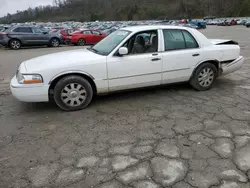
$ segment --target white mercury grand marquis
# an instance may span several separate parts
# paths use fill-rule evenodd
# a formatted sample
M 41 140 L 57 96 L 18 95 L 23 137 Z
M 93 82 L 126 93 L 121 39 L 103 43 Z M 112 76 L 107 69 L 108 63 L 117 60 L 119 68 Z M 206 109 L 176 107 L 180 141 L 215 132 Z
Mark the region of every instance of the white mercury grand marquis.
M 10 85 L 12 93 L 18 100 L 26 102 L 46 102 L 53 99 L 62 110 L 69 111 L 79 110 L 87 107 L 95 94 L 102 94 L 122 90 L 172 83 L 183 82 L 188 82 L 197 90 L 203 91 L 210 89 L 218 76 L 224 75 L 239 70 L 244 62 L 244 58 L 240 54 L 240 48 L 237 42 L 230 40 L 208 39 L 201 33 L 195 29 L 178 26 L 166 26 L 156 25 L 154 26 L 137 26 L 120 29 L 114 32 L 92 47 L 87 49 L 81 49 L 51 54 L 31 59 L 21 63 Z

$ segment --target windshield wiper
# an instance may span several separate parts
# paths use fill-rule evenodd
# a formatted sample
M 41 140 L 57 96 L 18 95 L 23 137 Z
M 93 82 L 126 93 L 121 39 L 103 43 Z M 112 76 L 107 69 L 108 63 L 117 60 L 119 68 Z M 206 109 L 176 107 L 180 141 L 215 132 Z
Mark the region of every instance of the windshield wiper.
M 98 53 L 98 50 L 95 49 L 91 47 L 92 48 L 89 48 L 87 49 L 93 52 Z

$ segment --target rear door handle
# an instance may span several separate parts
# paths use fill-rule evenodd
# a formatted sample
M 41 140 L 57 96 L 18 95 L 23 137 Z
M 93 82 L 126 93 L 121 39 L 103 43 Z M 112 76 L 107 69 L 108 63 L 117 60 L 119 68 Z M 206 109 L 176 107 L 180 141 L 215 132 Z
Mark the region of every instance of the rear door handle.
M 195 57 L 201 55 L 197 53 L 198 54 L 194 54 L 191 56 Z
M 158 61 L 162 59 L 160 58 L 155 58 L 151 59 L 151 61 Z

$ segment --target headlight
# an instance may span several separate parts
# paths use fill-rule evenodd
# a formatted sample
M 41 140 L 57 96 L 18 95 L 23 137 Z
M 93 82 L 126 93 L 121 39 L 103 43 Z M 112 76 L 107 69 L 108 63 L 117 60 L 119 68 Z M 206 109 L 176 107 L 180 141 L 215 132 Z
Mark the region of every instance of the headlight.
M 43 83 L 43 79 L 41 75 L 35 74 L 23 74 L 19 73 L 18 72 L 17 77 L 19 84 L 34 84 Z

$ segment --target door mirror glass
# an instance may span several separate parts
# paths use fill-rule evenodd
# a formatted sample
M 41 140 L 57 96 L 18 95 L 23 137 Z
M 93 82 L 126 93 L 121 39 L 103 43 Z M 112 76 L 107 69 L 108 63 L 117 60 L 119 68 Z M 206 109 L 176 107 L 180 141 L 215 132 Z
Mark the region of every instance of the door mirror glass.
M 128 53 L 128 48 L 124 47 L 120 47 L 122 48 L 119 48 L 119 55 L 127 55 Z

